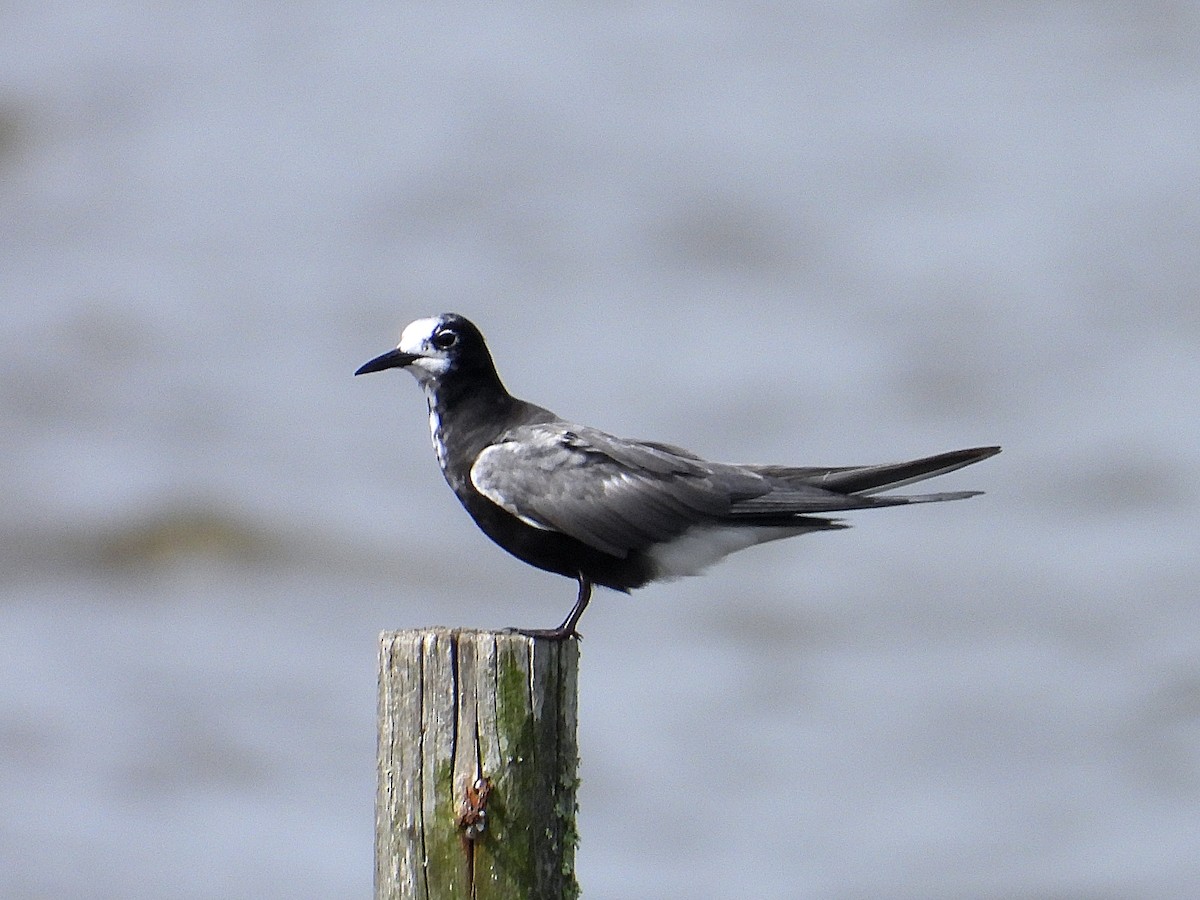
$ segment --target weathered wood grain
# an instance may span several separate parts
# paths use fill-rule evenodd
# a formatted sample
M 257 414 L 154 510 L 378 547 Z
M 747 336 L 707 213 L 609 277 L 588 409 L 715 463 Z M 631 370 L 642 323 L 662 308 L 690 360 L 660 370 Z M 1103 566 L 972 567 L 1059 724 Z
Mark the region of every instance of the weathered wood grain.
M 505 632 L 432 629 L 383 633 L 380 640 L 378 770 L 376 817 L 376 900 L 450 898 L 509 900 L 573 898 L 578 895 L 574 866 L 577 769 L 577 682 L 579 643 L 573 640 L 558 642 Z

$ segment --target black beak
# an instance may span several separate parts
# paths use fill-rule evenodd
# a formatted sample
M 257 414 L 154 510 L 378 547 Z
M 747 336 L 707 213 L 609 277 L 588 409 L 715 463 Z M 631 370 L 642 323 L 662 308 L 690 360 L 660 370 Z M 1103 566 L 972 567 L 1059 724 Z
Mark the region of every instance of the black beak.
M 402 368 L 407 366 L 416 359 L 420 358 L 419 354 L 414 354 L 403 352 L 398 349 L 393 349 L 363 364 L 354 374 L 358 375 L 376 372 L 392 368 Z

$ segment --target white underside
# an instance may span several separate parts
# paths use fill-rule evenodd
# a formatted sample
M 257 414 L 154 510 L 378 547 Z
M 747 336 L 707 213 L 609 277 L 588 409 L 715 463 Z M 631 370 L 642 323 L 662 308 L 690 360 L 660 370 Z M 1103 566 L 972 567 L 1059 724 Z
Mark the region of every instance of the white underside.
M 676 539 L 649 549 L 646 554 L 653 562 L 656 568 L 655 580 L 668 580 L 698 574 L 730 554 L 757 544 L 798 535 L 815 529 L 808 527 L 784 526 L 694 526 Z

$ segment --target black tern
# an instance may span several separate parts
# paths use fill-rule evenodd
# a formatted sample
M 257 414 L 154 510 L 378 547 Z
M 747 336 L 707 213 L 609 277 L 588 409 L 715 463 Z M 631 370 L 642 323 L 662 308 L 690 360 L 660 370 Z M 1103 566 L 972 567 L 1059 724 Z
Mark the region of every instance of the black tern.
M 878 493 L 956 470 L 999 453 L 995 446 L 959 450 L 894 464 L 833 467 L 715 464 L 670 444 L 619 438 L 594 428 L 568 422 L 546 409 L 513 397 L 502 384 L 481 331 L 463 316 L 450 313 L 414 321 L 403 330 L 398 346 L 360 366 L 355 375 L 407 367 L 425 391 L 434 450 L 447 482 L 482 531 L 505 550 L 532 566 L 577 580 L 576 604 L 558 628 L 520 632 L 557 640 L 572 637 L 596 584 L 628 593 L 651 582 L 695 574 L 729 554 L 757 544 L 806 533 L 848 527 L 823 513 L 961 499 L 982 493 L 970 491 L 899 496 Z

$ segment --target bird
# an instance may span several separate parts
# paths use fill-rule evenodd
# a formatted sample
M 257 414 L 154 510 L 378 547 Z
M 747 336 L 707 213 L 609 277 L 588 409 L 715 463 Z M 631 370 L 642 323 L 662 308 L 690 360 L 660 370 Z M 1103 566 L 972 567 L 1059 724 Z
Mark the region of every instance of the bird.
M 397 346 L 360 366 L 354 375 L 407 368 L 425 392 L 434 452 L 447 482 L 483 533 L 507 552 L 535 567 L 576 580 L 578 588 L 574 606 L 559 627 L 548 629 L 511 629 L 533 637 L 561 640 L 573 637 L 596 585 L 627 593 L 650 583 L 696 574 L 727 555 L 757 544 L 807 533 L 849 527 L 826 513 L 969 498 L 981 490 L 909 495 L 879 495 L 884 491 L 960 469 L 1001 452 L 998 446 L 974 447 L 892 464 L 831 467 L 730 464 L 711 462 L 671 444 L 620 438 L 595 428 L 567 421 L 547 409 L 511 395 L 502 382 L 481 330 L 461 314 L 447 313 L 415 320 L 404 328 Z

